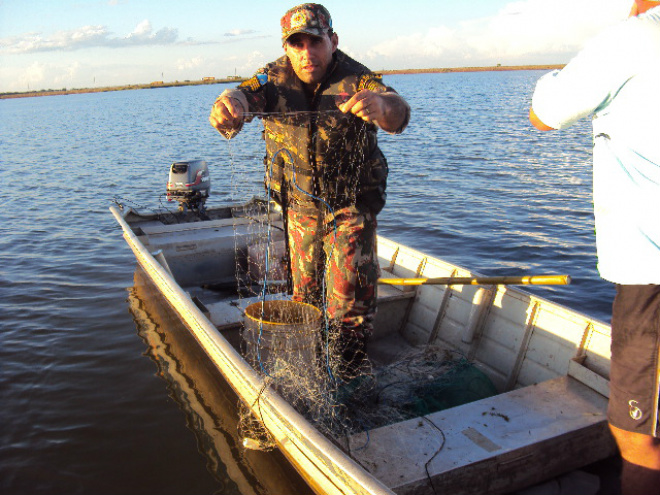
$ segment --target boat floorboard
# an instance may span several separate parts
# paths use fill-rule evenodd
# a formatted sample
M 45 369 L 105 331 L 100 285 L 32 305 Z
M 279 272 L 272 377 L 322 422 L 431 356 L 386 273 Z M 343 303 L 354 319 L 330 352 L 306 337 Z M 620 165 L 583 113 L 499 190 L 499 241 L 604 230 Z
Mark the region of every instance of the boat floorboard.
M 362 465 L 399 495 L 432 493 L 473 494 L 493 494 L 507 492 L 537 483 L 614 454 L 615 448 L 610 436 L 606 434 L 606 414 L 607 399 L 571 377 L 565 376 L 421 417 L 352 436 L 349 440 L 350 451 Z

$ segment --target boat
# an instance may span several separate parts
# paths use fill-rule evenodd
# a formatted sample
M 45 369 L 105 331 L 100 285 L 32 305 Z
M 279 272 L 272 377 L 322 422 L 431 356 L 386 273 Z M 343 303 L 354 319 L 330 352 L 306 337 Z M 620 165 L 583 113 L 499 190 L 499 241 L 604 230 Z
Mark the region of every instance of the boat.
M 209 191 L 193 191 L 177 196 L 172 175 L 188 168 L 184 186 L 204 184 L 204 163 L 186 162 L 171 165 L 168 198 L 181 201 L 178 211 L 147 211 L 119 202 L 110 208 L 147 279 L 166 300 L 252 417 L 316 494 L 499 494 L 529 487 L 614 455 L 617 449 L 607 429 L 606 415 L 610 356 L 610 327 L 605 323 L 521 289 L 516 284 L 536 283 L 531 277 L 489 278 L 379 235 L 378 254 L 382 272 L 378 293 L 378 309 L 368 353 L 374 370 L 386 369 L 406 356 L 459 356 L 488 380 L 494 391 L 480 398 L 369 427 L 348 429 L 335 437 L 308 416 L 272 378 L 273 369 L 266 370 L 245 351 L 259 345 L 248 309 L 269 301 L 288 301 L 285 267 L 280 261 L 284 235 L 281 211 L 269 200 L 257 197 L 243 203 L 208 208 L 204 203 Z M 242 444 L 247 448 L 259 448 L 262 440 L 245 436 Z M 244 275 L 258 288 L 243 286 Z

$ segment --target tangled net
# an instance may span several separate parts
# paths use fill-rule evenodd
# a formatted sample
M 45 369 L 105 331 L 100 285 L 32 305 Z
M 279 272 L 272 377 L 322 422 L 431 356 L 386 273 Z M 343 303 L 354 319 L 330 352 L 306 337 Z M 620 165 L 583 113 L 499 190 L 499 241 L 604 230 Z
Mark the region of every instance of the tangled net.
M 268 386 L 272 386 L 298 411 L 329 438 L 336 441 L 347 436 L 419 416 L 496 393 L 490 381 L 462 356 L 436 348 L 428 348 L 402 357 L 393 363 L 374 367 L 367 359 L 354 379 L 346 379 L 336 340 L 338 332 L 331 331 L 323 308 L 306 313 L 289 300 L 290 284 L 287 278 L 285 229 L 274 203 L 264 200 L 246 205 L 238 216 L 251 222 L 236 224 L 235 231 L 237 259 L 243 260 L 237 267 L 236 276 L 243 309 L 255 308 L 243 331 L 243 354 L 256 370 L 263 375 Z M 271 449 L 275 446 L 259 417 L 259 398 L 251 410 L 243 405 L 239 430 L 247 448 Z M 258 191 L 259 179 L 246 182 L 247 170 L 254 177 L 256 156 L 241 156 L 229 148 L 236 196 L 243 199 L 250 196 L 244 189 L 246 184 Z M 354 147 L 347 143 L 346 153 L 355 153 Z M 361 157 L 353 157 L 356 163 L 362 163 Z M 336 153 L 342 153 L 342 147 L 338 145 Z

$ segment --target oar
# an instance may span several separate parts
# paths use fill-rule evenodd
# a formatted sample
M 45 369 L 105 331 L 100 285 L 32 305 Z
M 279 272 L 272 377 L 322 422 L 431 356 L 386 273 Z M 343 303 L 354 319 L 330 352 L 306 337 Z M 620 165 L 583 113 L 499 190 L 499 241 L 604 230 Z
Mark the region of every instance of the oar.
M 378 279 L 378 284 L 397 285 L 565 285 L 570 284 L 571 280 L 569 275 L 538 275 L 536 276 L 506 276 L 484 277 L 449 277 L 427 278 L 384 278 Z

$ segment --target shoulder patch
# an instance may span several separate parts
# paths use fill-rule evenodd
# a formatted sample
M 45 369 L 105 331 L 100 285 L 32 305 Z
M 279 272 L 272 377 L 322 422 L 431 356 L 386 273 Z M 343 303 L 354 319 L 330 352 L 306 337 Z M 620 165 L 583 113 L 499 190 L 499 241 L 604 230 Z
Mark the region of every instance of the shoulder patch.
M 247 80 L 243 82 L 238 86 L 241 88 L 246 88 L 252 91 L 257 91 L 264 85 L 265 85 L 268 79 L 268 75 L 266 74 L 260 73 Z
M 387 87 L 383 84 L 382 79 L 382 75 L 378 74 L 369 73 L 361 76 L 358 87 L 358 91 L 365 89 L 375 92 L 383 92 L 387 91 Z

